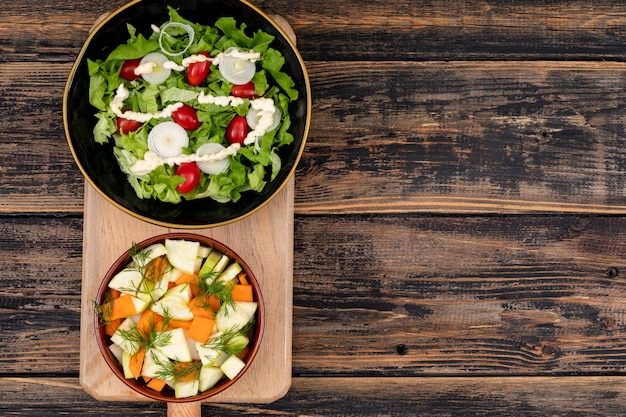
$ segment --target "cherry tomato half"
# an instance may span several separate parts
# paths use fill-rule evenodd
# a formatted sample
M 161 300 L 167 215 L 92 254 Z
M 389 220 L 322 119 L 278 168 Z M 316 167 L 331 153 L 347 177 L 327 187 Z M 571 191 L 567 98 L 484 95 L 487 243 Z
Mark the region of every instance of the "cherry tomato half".
M 236 115 L 232 120 L 227 128 L 226 133 L 227 139 L 230 144 L 236 143 L 243 144 L 244 141 L 248 133 L 248 127 L 246 119 L 240 115 Z
M 201 124 L 197 116 L 196 110 L 192 107 L 184 103 L 181 107 L 172 113 L 172 116 L 175 122 L 185 129 L 190 130 L 194 130 L 198 128 Z
M 234 85 L 231 90 L 232 96 L 243 98 L 247 98 L 249 99 L 259 97 L 255 93 L 255 84 L 251 81 L 247 83 L 240 85 Z
M 139 78 L 141 76 L 135 74 L 134 71 L 140 64 L 141 58 L 137 58 L 139 59 L 134 59 L 126 60 L 123 64 L 120 71 L 120 76 L 126 79 L 131 81 Z
M 197 86 L 201 84 L 205 80 L 208 75 L 211 64 L 210 61 L 191 63 L 188 67 L 186 77 L 187 75 L 187 82 L 192 86 Z M 206 52 L 201 52 L 199 53 L 207 57 L 210 55 Z
M 118 134 L 125 133 L 133 132 L 139 129 L 143 124 L 138 121 L 118 117 L 116 120 L 117 132 Z
M 185 182 L 182 183 L 177 186 L 177 190 L 183 193 L 187 193 L 191 191 L 196 187 L 199 182 L 200 178 L 200 170 L 195 162 L 186 162 L 179 165 L 176 171 L 176 175 L 180 176 L 185 178 Z

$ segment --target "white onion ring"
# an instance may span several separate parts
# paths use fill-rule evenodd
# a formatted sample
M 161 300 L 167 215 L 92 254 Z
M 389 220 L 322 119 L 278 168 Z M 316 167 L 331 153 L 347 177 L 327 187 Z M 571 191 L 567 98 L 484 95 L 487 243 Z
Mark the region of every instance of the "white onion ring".
M 177 22 L 168 22 L 162 29 L 159 34 L 159 38 L 158 40 L 160 48 L 165 54 L 173 57 L 181 55 L 190 47 L 193 42 L 195 34 L 193 28 L 189 25 Z M 168 27 L 175 27 L 184 29 L 187 33 L 189 37 L 189 41 L 187 45 L 181 52 L 175 53 L 167 50 L 163 47 L 162 40 L 163 35 Z
M 227 170 L 230 164 L 228 158 L 224 158 L 224 159 L 213 161 L 212 162 L 198 161 L 197 164 L 201 171 L 207 174 L 216 175 L 221 173 Z M 197 155 L 200 156 L 207 154 L 216 154 L 225 149 L 223 145 L 213 142 L 209 142 L 199 147 L 196 152 Z

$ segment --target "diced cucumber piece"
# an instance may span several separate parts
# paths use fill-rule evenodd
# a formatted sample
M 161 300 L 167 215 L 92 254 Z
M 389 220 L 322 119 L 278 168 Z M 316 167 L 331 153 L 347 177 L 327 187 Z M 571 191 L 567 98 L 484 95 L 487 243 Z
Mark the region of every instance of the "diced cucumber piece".
M 122 332 L 126 331 L 130 331 L 137 324 L 130 318 L 126 318 L 120 325 L 111 337 L 111 341 L 117 345 L 125 351 L 130 353 L 134 353 L 138 351 L 139 345 L 137 342 L 128 340 L 122 336 Z
M 222 253 L 214 249 L 210 253 L 206 258 L 198 274 L 200 276 L 202 276 L 211 273 L 217 264 L 219 262 L 223 255 Z
M 169 268 L 169 269 L 165 274 L 168 278 L 169 282 L 175 282 L 185 273 L 179 269 L 172 267 L 173 268 Z
M 225 373 L 218 367 L 210 366 L 203 366 L 200 371 L 199 382 L 199 391 L 202 392 L 206 391 L 214 386 L 221 380 Z
M 212 248 L 208 246 L 201 245 L 199 248 L 198 253 L 198 257 L 203 258 L 203 259 L 208 257 L 208 256 L 212 250 Z
M 231 261 L 229 257 L 225 254 L 221 256 L 221 257 L 213 269 L 212 272 L 221 273 Z
M 146 255 L 144 259 L 142 259 L 142 264 L 146 265 L 152 260 L 156 258 L 167 254 L 167 250 L 165 246 L 161 243 L 157 243 L 149 246 L 145 248 L 141 251 Z
M 133 304 L 135 308 L 136 313 L 139 314 L 146 310 L 150 304 L 150 300 L 145 300 L 144 298 L 140 298 L 132 296 L 130 296 Z
M 242 267 L 236 262 L 234 262 L 229 264 L 221 274 L 218 279 L 219 280 L 224 282 L 228 282 L 233 281 L 237 279 L 237 275 L 242 271 Z
M 192 362 L 192 356 L 188 345 L 186 336 L 182 328 L 176 328 L 163 332 L 169 334 L 169 343 L 163 346 L 159 346 L 157 349 L 164 355 L 171 359 L 183 362 Z
M 244 362 L 239 358 L 235 355 L 231 355 L 221 364 L 220 368 L 229 379 L 234 379 L 245 366 L 245 362 Z
M 139 270 L 127 268 L 121 271 L 114 276 L 110 281 L 108 285 L 109 288 L 114 289 L 123 293 L 134 295 L 139 291 L 143 278 L 143 274 Z
M 187 320 L 193 320 L 194 316 L 188 305 L 192 296 L 189 284 L 181 284 L 170 289 L 157 301 L 151 307 L 152 311 L 163 316 L 167 315 L 173 319 L 189 321 Z
M 178 398 L 185 398 L 193 396 L 198 394 L 199 390 L 199 381 L 197 379 L 189 381 L 177 381 L 174 383 L 175 397 Z
M 175 267 L 181 270 L 185 273 L 192 274 L 195 272 L 195 263 L 198 256 L 198 252 L 200 245 L 200 243 L 196 241 L 191 241 L 179 239 L 165 239 L 165 246 L 167 250 L 167 257 L 170 263 Z
M 123 350 L 120 346 L 114 343 L 113 342 L 110 346 L 109 344 L 109 349 L 111 352 L 115 357 L 119 363 L 122 363 L 122 356 L 124 351 Z
M 142 368 L 141 375 L 147 378 L 153 378 L 160 377 L 161 366 L 157 364 L 163 363 L 169 360 L 164 354 L 159 351 L 155 349 L 151 349 L 146 352 Z
M 202 264 L 203 264 L 204 258 L 200 257 L 199 256 L 196 260 L 194 267 L 194 272 L 198 273 L 201 268 Z
M 131 354 L 128 352 L 124 351 L 122 355 L 122 365 L 124 376 L 126 379 L 130 379 L 134 378 L 130 369 L 130 362 Z
M 238 330 L 244 327 L 253 317 L 256 311 L 258 304 L 255 302 L 234 302 L 233 305 L 224 304 L 218 311 L 215 316 L 215 321 L 218 331 L 224 332 L 230 330 Z

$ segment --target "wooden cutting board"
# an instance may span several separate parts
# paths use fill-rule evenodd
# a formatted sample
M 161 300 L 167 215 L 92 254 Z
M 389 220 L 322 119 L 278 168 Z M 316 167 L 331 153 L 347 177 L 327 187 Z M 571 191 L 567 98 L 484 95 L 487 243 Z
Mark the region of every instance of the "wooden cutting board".
M 261 287 L 266 309 L 266 327 L 260 350 L 248 371 L 229 389 L 211 398 L 206 402 L 255 403 L 267 403 L 275 401 L 285 395 L 291 385 L 293 280 L 294 181 L 293 176 L 280 193 L 264 207 L 248 217 L 231 224 L 214 228 L 185 230 L 211 237 L 223 243 L 242 256 L 253 271 Z M 153 401 L 138 394 L 126 387 L 107 366 L 98 349 L 93 326 L 94 302 L 97 291 L 105 274 L 114 261 L 135 242 L 139 242 L 151 236 L 182 230 L 154 225 L 137 219 L 123 212 L 108 202 L 90 184 L 85 185 L 85 209 L 83 231 L 83 259 L 81 307 L 80 370 L 80 383 L 84 390 L 96 399 L 104 401 Z
M 208 229 L 183 230 L 211 237 L 223 243 L 244 258 L 260 284 L 265 303 L 266 323 L 262 344 L 253 363 L 245 374 L 228 389 L 206 401 L 229 403 L 269 403 L 283 397 L 291 387 L 293 285 L 294 183 L 293 176 L 277 196 L 264 207 L 248 217 L 228 225 Z M 83 237 L 83 258 L 81 308 L 81 325 L 79 378 L 82 388 L 94 398 L 104 401 L 153 401 L 136 393 L 124 385 L 107 366 L 98 349 L 93 326 L 94 300 L 101 281 L 113 262 L 134 243 L 156 235 L 180 230 L 154 225 L 137 219 L 121 211 L 105 200 L 93 187 L 86 183 L 85 190 Z M 168 404 L 168 416 L 200 416 L 199 403 L 187 404 Z M 296 44 L 296 36 L 288 22 L 279 15 L 270 16 Z

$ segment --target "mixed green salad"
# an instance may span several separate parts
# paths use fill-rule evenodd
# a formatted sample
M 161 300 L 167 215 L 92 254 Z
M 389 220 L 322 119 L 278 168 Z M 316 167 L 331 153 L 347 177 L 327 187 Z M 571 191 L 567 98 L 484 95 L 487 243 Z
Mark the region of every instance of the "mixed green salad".
M 158 26 L 152 24 L 152 33 L 146 37 L 128 24 L 128 43 L 118 45 L 104 60 L 88 60 L 90 104 L 97 109 L 94 138 L 97 143 L 112 143 L 115 157 L 139 198 L 159 200 L 172 203 L 202 198 L 211 198 L 221 203 L 236 202 L 245 191 L 262 191 L 268 182 L 273 181 L 282 167 L 277 149 L 292 143 L 294 139 L 290 131 L 291 122 L 288 106 L 299 97 L 294 81 L 283 69 L 285 57 L 271 46 L 274 36 L 259 30 L 248 36 L 245 24 L 228 17 L 219 18 L 212 27 L 185 20 L 174 8 L 168 7 L 170 20 Z

